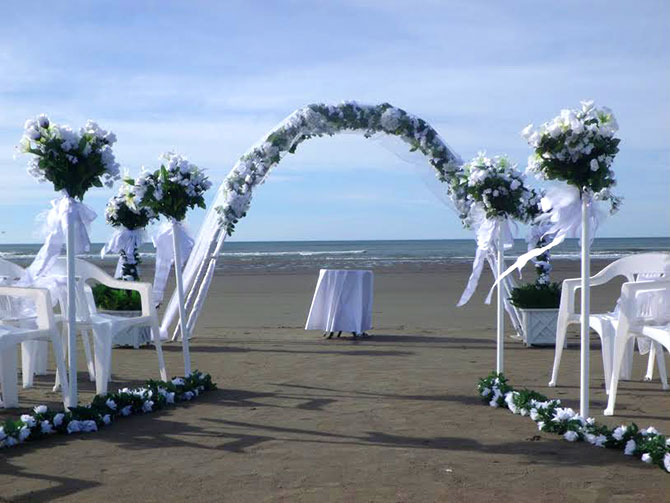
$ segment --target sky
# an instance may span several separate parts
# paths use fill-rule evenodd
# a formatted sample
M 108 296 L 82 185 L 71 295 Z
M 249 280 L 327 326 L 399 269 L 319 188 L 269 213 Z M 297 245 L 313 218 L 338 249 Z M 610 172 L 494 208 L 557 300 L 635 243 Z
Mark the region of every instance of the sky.
M 173 149 L 207 171 L 214 184 L 208 200 L 238 158 L 287 115 L 308 103 L 353 100 L 369 104 L 389 102 L 428 121 L 454 151 L 467 160 L 483 149 L 490 155 L 507 154 L 524 170 L 530 150 L 518 133 L 530 122 L 539 124 L 587 98 L 613 109 L 620 125 L 621 150 L 613 165 L 619 182 L 615 192 L 625 198 L 620 213 L 608 218 L 597 232 L 602 237 L 670 236 L 670 1 L 396 1 L 392 0 L 174 1 L 33 1 L 28 8 L 24 1 L 4 0 L 0 5 L 0 243 L 40 242 L 36 218 L 56 195 L 51 185 L 38 183 L 26 173 L 27 157 L 15 155 L 25 120 L 40 113 L 77 128 L 90 118 L 119 136 L 114 153 L 132 176 L 143 167 L 157 169 L 159 154 Z M 428 166 L 405 162 L 380 143 L 351 134 L 305 141 L 294 155 L 287 156 L 256 192 L 248 217 L 239 224 L 234 240 L 450 239 L 475 237 L 435 193 Z M 99 214 L 91 233 L 92 241 L 105 241 L 112 231 L 104 222 L 104 205 L 116 189 L 90 189 L 84 201 Z M 204 214 L 201 210 L 190 213 L 189 224 L 195 232 Z

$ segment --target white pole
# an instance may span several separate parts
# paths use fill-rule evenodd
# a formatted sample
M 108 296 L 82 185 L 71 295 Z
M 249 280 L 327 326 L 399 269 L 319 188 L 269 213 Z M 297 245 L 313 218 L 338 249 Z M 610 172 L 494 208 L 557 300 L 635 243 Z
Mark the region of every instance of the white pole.
M 589 358 L 590 354 L 589 335 L 590 295 L 590 252 L 589 229 L 589 222 L 587 214 L 588 207 L 586 194 L 582 192 L 582 222 L 581 245 L 581 342 L 580 365 L 580 415 L 584 418 L 589 417 Z
M 76 296 L 75 273 L 75 238 L 73 213 L 68 210 L 67 217 L 67 239 L 66 244 L 67 266 L 67 291 L 68 299 L 67 303 L 68 349 L 69 392 L 69 407 L 77 406 L 78 402 L 77 381 L 77 355 L 76 332 Z
M 179 306 L 180 324 L 180 329 L 182 337 L 182 344 L 184 360 L 184 375 L 187 376 L 191 374 L 191 367 L 189 345 L 189 334 L 186 328 L 186 322 L 187 322 L 184 297 L 180 244 L 177 236 L 178 228 L 178 222 L 173 221 L 172 224 L 174 251 L 174 255 L 175 275 Z
M 504 297 L 504 286 L 501 281 L 497 287 L 497 344 L 496 367 L 498 373 L 504 373 L 504 307 L 503 303 Z M 502 225 L 498 225 L 497 250 L 496 279 L 500 278 L 504 270 L 504 254 L 502 234 Z

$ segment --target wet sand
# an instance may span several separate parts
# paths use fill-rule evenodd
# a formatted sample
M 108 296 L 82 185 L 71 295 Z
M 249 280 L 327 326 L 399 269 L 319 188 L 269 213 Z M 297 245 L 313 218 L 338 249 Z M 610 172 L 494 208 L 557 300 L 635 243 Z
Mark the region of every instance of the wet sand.
M 469 272 L 464 265 L 436 266 L 423 270 L 387 270 L 375 273 L 374 337 L 357 340 L 346 337 L 326 341 L 319 333 L 302 330 L 316 281 L 316 274 L 226 274 L 215 279 L 192 343 L 193 366 L 210 373 L 220 388 L 192 402 L 161 413 L 124 419 L 98 433 L 67 438 L 60 436 L 0 452 L 0 501 L 138 501 L 325 502 L 538 501 L 585 502 L 666 500 L 670 490 L 670 475 L 619 452 L 569 443 L 556 436 L 538 432 L 533 421 L 484 405 L 476 395 L 475 382 L 495 367 L 495 307 L 483 305 L 486 285 L 465 308 L 454 307 Z M 602 417 L 605 400 L 599 342 L 592 338 L 592 415 L 611 425 L 634 422 L 670 433 L 670 394 L 661 390 L 659 381 L 641 382 L 647 359 L 636 354 L 632 381 L 621 383 L 615 418 Z M 506 344 L 506 372 L 513 386 L 532 388 L 578 408 L 578 339 L 574 330 L 562 362 L 559 388 L 547 388 L 554 348 L 527 348 L 508 337 Z M 151 349 L 114 349 L 112 388 L 158 376 L 155 352 Z M 19 393 L 23 406 L 58 402 L 58 395 L 50 392 L 53 372 L 37 380 L 36 388 Z M 611 309 L 620 283 L 593 290 L 593 311 Z M 182 371 L 180 345 L 173 343 L 165 346 L 169 373 L 175 375 Z M 556 263 L 555 278 L 578 275 L 578 263 Z M 81 354 L 81 401 L 91 400 L 93 385 L 86 382 Z M 0 417 L 16 416 L 20 410 L 4 411 Z M 482 285 L 491 284 L 485 274 Z

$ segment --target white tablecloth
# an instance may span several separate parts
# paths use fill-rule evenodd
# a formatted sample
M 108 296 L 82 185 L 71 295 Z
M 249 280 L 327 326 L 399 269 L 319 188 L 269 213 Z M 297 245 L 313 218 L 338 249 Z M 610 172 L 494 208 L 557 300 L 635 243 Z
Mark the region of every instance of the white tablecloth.
M 360 334 L 372 328 L 373 282 L 373 272 L 366 270 L 337 270 L 321 269 L 305 328 L 305 330 L 320 330 L 328 332 L 344 331 Z

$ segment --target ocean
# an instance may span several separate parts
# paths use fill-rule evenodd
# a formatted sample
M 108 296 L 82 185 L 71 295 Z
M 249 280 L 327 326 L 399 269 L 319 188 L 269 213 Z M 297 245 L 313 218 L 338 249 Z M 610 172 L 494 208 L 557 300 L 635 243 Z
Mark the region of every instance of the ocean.
M 250 271 L 273 271 L 286 272 L 327 268 L 359 268 L 380 269 L 398 267 L 420 268 L 424 266 L 472 262 L 476 247 L 473 238 L 452 240 L 343 241 L 234 242 L 226 243 L 217 267 L 239 272 Z M 651 251 L 670 251 L 670 238 L 596 238 L 592 247 L 592 259 L 614 260 L 630 254 Z M 33 244 L 0 244 L 0 257 L 14 261 L 24 266 L 30 263 L 41 245 Z M 568 240 L 554 249 L 552 256 L 556 259 L 579 260 L 579 245 L 577 240 Z M 509 257 L 517 256 L 526 251 L 526 242 L 517 239 L 513 249 L 505 254 Z M 146 265 L 153 264 L 154 251 L 151 245 L 147 244 L 140 251 Z M 81 257 L 98 262 L 102 243 L 92 244 L 91 252 Z M 111 255 L 108 259 L 112 264 L 116 259 Z

